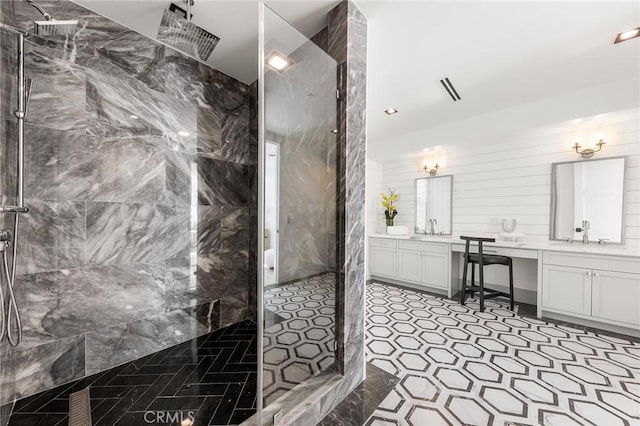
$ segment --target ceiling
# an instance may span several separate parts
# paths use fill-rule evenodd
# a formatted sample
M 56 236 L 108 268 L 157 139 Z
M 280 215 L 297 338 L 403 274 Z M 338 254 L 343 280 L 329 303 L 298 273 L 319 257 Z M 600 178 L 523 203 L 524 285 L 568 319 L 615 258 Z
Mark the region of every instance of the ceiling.
M 207 63 L 213 67 L 248 84 L 256 80 L 258 72 L 257 66 L 258 50 L 258 2 L 254 0 L 195 0 L 192 10 L 192 23 L 221 38 Z M 73 0 L 77 3 L 151 38 L 155 39 L 164 9 L 170 6 L 172 0 L 146 0 L 136 1 L 104 0 Z M 305 35 L 312 37 L 327 24 L 327 14 L 340 0 L 309 0 L 287 1 L 277 0 L 266 2 L 268 6 Z M 178 6 L 185 7 L 187 2 L 181 0 L 173 0 Z
M 552 1 L 391 1 L 355 0 L 368 19 L 367 112 L 368 156 L 377 160 L 416 154 L 425 149 L 455 143 L 478 143 L 502 135 L 575 118 L 640 106 L 640 38 L 613 46 L 613 39 L 617 33 L 637 27 L 640 22 L 640 2 Z M 208 62 L 212 66 L 248 84 L 257 77 L 257 1 L 196 0 L 193 22 L 222 38 Z M 75 0 L 81 4 L 150 37 L 155 38 L 162 11 L 171 1 Z M 308 37 L 326 25 L 326 15 L 339 0 L 280 1 L 272 0 L 266 4 Z M 438 81 L 449 76 L 462 98 L 454 103 Z M 383 111 L 389 107 L 398 108 L 399 114 L 388 116 Z
M 368 18 L 368 89 L 367 93 L 368 157 L 380 160 L 406 155 L 414 155 L 422 150 L 454 143 L 475 143 L 489 141 L 499 135 L 509 134 L 542 125 L 640 105 L 640 38 L 613 46 L 615 35 L 640 25 L 640 2 L 542 2 L 538 1 L 366 2 L 357 3 Z M 445 76 L 450 78 L 462 98 L 454 103 L 438 81 Z M 399 114 L 388 116 L 383 111 L 389 107 L 398 108 Z

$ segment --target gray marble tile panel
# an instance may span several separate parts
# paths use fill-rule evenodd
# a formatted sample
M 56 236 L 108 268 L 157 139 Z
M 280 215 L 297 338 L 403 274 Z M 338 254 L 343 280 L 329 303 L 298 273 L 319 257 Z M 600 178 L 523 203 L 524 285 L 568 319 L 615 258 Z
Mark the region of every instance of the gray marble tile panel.
M 245 207 L 240 208 L 230 207 L 222 207 L 222 211 L 220 249 L 223 251 L 227 251 L 248 250 L 250 242 L 249 233 L 249 208 Z
M 198 205 L 198 222 L 197 226 L 198 234 L 197 252 L 200 254 L 206 254 L 216 252 L 220 250 L 222 242 L 222 220 L 225 216 L 225 208 L 217 206 L 208 206 Z
M 122 323 L 152 316 L 164 311 L 164 298 L 165 266 L 139 265 L 108 266 L 65 270 L 19 276 L 16 285 L 16 297 L 21 310 L 22 319 L 25 336 L 24 347 L 31 347 L 60 338 L 78 335 L 90 330 L 96 330 Z
M 119 325 L 86 334 L 87 344 L 86 369 L 88 375 L 93 374 L 178 344 L 193 338 L 207 333 L 207 328 L 201 324 L 189 312 L 178 310 L 163 315 L 129 323 Z
M 218 299 L 225 296 L 246 292 L 247 278 L 248 254 L 246 251 L 237 251 L 233 252 L 221 252 L 202 255 L 198 256 L 197 282 L 199 287 L 208 292 L 210 300 Z
M 289 210 L 284 213 L 280 220 L 280 247 L 281 253 L 279 261 L 279 280 L 283 282 L 304 277 L 327 270 L 327 249 L 328 235 L 326 213 L 326 207 L 323 202 L 318 204 L 299 204 L 289 206 Z
M 165 49 L 165 60 L 162 68 L 162 72 L 165 77 L 164 82 L 164 92 L 177 99 L 202 107 L 211 107 L 215 105 L 206 101 L 205 90 L 207 83 L 202 77 L 201 66 L 199 62 L 167 46 Z
M 25 44 L 25 74 L 32 79 L 32 86 L 29 106 L 25 121 L 32 124 L 45 125 L 49 128 L 67 130 L 83 130 L 87 123 L 86 102 L 86 87 L 85 68 L 76 65 L 66 57 L 62 56 L 58 50 L 52 49 L 34 44 L 30 38 Z M 7 106 L 11 111 L 15 108 L 17 96 L 17 86 L 14 80 L 10 100 Z
M 165 294 L 165 310 L 169 311 L 180 308 L 192 307 L 212 302 L 228 295 L 234 295 L 246 292 L 247 272 L 247 257 L 246 252 L 220 252 L 216 253 L 202 254 L 197 257 L 197 265 L 195 257 L 185 257 L 167 260 L 167 276 Z
M 199 180 L 197 165 L 197 156 L 190 154 L 181 152 L 169 151 L 165 151 L 165 203 L 172 204 L 180 204 L 193 205 L 198 204 L 197 184 Z
M 249 194 L 248 188 L 249 184 L 249 179 L 247 166 L 235 163 L 210 159 L 203 157 L 197 157 L 198 184 L 198 204 L 241 207 L 247 206 Z
M 209 106 L 203 107 L 197 106 L 197 130 L 198 134 L 197 145 L 197 153 L 200 155 L 216 158 L 216 154 L 220 151 L 223 142 L 222 129 L 224 114 L 215 110 Z
M 164 264 L 164 260 L 190 253 L 191 240 L 190 235 L 191 212 L 188 206 L 173 205 L 133 204 L 88 202 L 86 222 L 86 265 L 95 265 L 145 263 L 160 263 Z
M 84 267 L 85 218 L 85 207 L 84 202 L 74 202 L 70 201 L 56 202 L 27 198 L 24 203 L 30 208 L 29 214 L 21 215 L 18 251 L 17 275 L 71 268 Z
M 244 164 L 250 164 L 253 157 L 257 155 L 254 147 L 258 145 L 251 137 L 250 119 L 249 106 L 245 104 L 240 106 L 233 111 L 226 113 L 223 117 L 221 132 L 221 145 L 219 149 L 213 152 L 212 158 Z
M 87 69 L 87 110 L 89 114 L 88 131 L 92 134 L 105 136 L 161 136 L 167 140 L 169 147 L 195 153 L 197 134 L 197 118 L 196 107 L 191 103 L 171 97 L 151 89 L 139 80 L 132 78 L 116 77 L 94 69 Z
M 247 205 L 249 194 L 249 179 L 247 166 L 231 162 L 215 160 L 211 158 L 170 151 L 166 153 L 166 199 L 168 203 L 243 207 Z
M 91 191 L 87 198 L 96 201 L 126 202 L 141 203 L 161 203 L 165 200 L 166 162 L 165 153 L 158 146 L 158 138 L 150 137 L 141 137 L 137 138 L 96 138 L 93 146 L 96 147 L 91 155 L 94 172 Z
M 247 318 L 248 312 L 248 302 L 246 288 L 245 284 L 243 291 L 239 293 L 225 296 L 220 299 L 220 326 L 222 327 L 236 323 Z
M 160 92 L 164 92 L 165 88 L 165 75 L 163 71 L 165 67 L 165 46 L 141 34 L 132 31 L 128 31 L 120 34 L 118 37 L 107 42 L 97 49 L 97 54 L 106 59 L 121 69 L 127 74 L 135 77 L 147 85 L 147 87 Z
M 80 378 L 85 375 L 85 339 L 83 335 L 58 340 L 49 344 L 42 345 L 35 347 L 27 347 L 17 350 L 10 359 L 10 367 L 15 373 L 14 381 L 1 384 L 0 389 L 14 393 L 2 395 L 3 401 L 24 397 Z
M 30 125 L 25 125 L 25 139 L 30 142 L 25 144 L 25 193 L 27 197 L 51 200 L 83 200 L 88 198 L 92 192 L 92 188 L 94 177 L 99 177 L 100 169 L 95 169 L 98 162 L 97 156 L 78 148 L 91 144 L 91 138 L 83 132 L 65 131 Z

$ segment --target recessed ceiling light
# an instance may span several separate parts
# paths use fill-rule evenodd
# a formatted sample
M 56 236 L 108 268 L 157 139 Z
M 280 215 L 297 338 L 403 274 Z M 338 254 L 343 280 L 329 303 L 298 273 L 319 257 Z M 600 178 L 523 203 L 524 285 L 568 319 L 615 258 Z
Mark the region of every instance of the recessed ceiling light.
M 640 27 L 638 27 L 638 28 L 620 33 L 616 36 L 614 43 L 615 44 L 635 38 L 639 37 L 640 35 Z
M 392 115 L 398 113 L 398 110 L 392 107 L 387 109 L 384 112 L 388 115 Z
M 284 72 L 293 66 L 295 63 L 292 59 L 281 53 L 276 50 L 274 50 L 266 56 L 266 65 L 270 68 L 280 73 Z
M 135 115 L 130 115 L 130 118 L 134 119 L 138 119 L 139 117 Z
M 178 134 L 179 136 L 186 137 L 191 136 L 191 133 L 184 131 L 179 131 Z

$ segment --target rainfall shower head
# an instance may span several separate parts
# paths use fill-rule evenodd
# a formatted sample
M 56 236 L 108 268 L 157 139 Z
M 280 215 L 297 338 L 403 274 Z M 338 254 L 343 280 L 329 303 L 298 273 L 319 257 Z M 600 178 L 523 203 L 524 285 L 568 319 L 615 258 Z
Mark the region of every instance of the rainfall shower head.
M 78 20 L 48 20 L 46 21 L 34 21 L 33 33 L 38 36 L 62 36 L 73 35 L 76 31 Z
M 203 61 L 207 61 L 217 44 L 220 38 L 197 26 L 190 21 L 191 14 L 190 7 L 194 0 L 187 4 L 187 12 L 173 4 L 171 9 L 183 12 L 183 16 L 169 9 L 165 9 L 162 18 L 158 32 L 157 39 L 162 42 L 170 46 L 195 57 Z
M 45 20 L 41 21 L 34 21 L 34 34 L 40 36 L 65 36 L 74 34 L 76 30 L 78 22 L 77 20 L 56 20 L 45 10 L 33 0 L 24 0 L 41 13 Z

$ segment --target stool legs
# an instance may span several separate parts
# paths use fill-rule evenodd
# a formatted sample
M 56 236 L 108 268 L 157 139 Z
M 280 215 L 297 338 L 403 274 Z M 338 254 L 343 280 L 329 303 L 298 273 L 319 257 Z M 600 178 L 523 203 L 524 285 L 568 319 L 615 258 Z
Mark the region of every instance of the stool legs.
M 484 312 L 485 307 L 484 304 L 484 272 L 483 274 L 484 266 L 481 262 L 479 265 L 479 282 L 478 284 L 479 288 L 480 310 L 480 312 Z
M 471 287 L 475 286 L 475 263 L 472 263 L 471 266 Z M 471 297 L 473 298 L 475 293 L 472 290 L 471 293 Z
M 467 258 L 468 257 L 464 256 L 464 262 L 463 271 L 462 284 L 460 300 L 461 305 L 465 304 L 466 287 L 467 271 L 468 263 L 469 263 Z
M 513 269 L 512 262 L 509 262 L 508 269 L 509 267 L 509 288 L 510 304 L 510 308 L 513 312 L 514 308 L 514 298 L 513 277 Z

